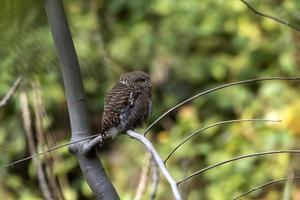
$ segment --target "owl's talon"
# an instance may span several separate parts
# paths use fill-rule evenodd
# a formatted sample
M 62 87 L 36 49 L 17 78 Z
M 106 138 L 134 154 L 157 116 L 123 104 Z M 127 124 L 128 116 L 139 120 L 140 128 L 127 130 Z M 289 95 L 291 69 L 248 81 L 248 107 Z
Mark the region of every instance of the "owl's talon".
M 98 142 L 99 145 L 98 145 L 101 149 L 104 145 L 104 139 L 107 134 L 106 131 L 104 134 L 99 137 Z

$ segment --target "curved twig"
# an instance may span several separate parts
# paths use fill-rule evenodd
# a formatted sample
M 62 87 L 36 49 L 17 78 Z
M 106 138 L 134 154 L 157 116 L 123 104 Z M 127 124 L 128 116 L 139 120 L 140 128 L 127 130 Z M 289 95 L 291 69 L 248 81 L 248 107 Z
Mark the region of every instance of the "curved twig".
M 289 22 L 278 18 L 270 15 L 268 15 L 258 11 L 246 1 L 244 0 L 239 0 L 248 7 L 248 9 L 249 9 L 255 14 L 259 16 L 261 16 L 272 20 L 284 25 L 288 26 L 293 29 L 297 31 L 298 32 L 300 32 L 300 28 L 294 25 Z
M 155 149 L 152 144 L 147 138 L 142 135 L 131 130 L 129 130 L 128 132 L 127 130 L 127 135 L 131 136 L 130 137 L 135 139 L 144 144 L 147 149 L 151 154 L 153 159 L 156 163 L 157 165 L 160 169 L 162 173 L 165 177 L 169 184 L 172 190 L 174 196 L 176 200 L 182 200 L 182 198 L 179 192 L 176 182 L 170 174 L 166 168 L 163 161 Z
M 197 94 L 185 100 L 173 107 L 168 110 L 159 117 L 151 124 L 148 126 L 144 133 L 145 136 L 154 125 L 168 114 L 176 109 L 181 106 L 199 97 L 213 92 L 221 89 L 233 86 L 238 85 L 249 83 L 264 81 L 277 80 L 284 80 L 295 81 L 300 80 L 300 77 L 269 77 L 265 78 L 262 78 L 252 79 L 240 81 L 224 84 Z
M 191 134 L 187 137 L 174 148 L 168 155 L 165 159 L 164 162 L 166 163 L 167 161 L 176 150 L 186 142 L 198 134 L 208 129 L 219 125 L 232 123 L 239 122 L 249 122 L 254 121 L 271 122 L 281 122 L 281 120 L 277 120 L 259 119 L 237 119 L 235 120 L 229 120 L 217 122 L 218 123 L 211 124 L 205 127 L 198 130 Z
M 299 179 L 300 179 L 300 176 L 295 176 L 297 177 L 292 177 L 284 178 L 276 180 L 270 181 L 261 185 L 257 186 L 258 187 L 253 188 L 250 190 L 241 194 L 241 195 L 235 197 L 231 200 L 236 200 L 241 198 L 257 190 L 273 184 L 275 184 L 286 181 L 290 179 L 294 180 Z
M 240 160 L 246 158 L 259 156 L 273 154 L 280 154 L 284 153 L 293 154 L 299 154 L 300 152 L 300 150 L 273 150 L 275 151 L 270 151 L 262 152 L 251 154 L 239 156 L 225 161 L 223 161 L 219 163 L 212 165 L 200 170 L 177 182 L 177 186 L 178 185 L 187 180 L 193 178 L 193 177 L 198 175 L 204 172 L 222 165 L 235 161 Z

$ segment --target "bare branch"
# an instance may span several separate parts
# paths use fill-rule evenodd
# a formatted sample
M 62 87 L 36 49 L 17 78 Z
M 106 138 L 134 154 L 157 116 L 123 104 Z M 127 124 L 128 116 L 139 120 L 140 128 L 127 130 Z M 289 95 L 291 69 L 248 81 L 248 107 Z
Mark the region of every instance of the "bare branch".
M 243 193 L 240 195 L 233 198 L 232 200 L 236 200 L 241 198 L 257 190 L 273 184 L 276 184 L 286 181 L 290 180 L 288 179 L 296 180 L 300 179 L 300 176 L 295 176 L 297 177 L 292 177 L 284 178 L 276 180 L 271 181 L 258 186 L 248 191 Z
M 102 142 L 106 139 L 110 137 L 114 138 L 112 137 L 114 136 L 110 136 L 111 134 L 109 133 L 104 136 L 102 134 L 98 134 L 98 136 L 93 138 L 92 140 L 85 143 L 82 147 L 82 149 L 81 149 L 84 155 L 88 155 L 89 153 L 95 149 L 95 147 L 101 145 Z
M 82 80 L 80 68 L 76 52 L 74 46 L 71 34 L 64 10 L 63 4 L 61 0 L 44 0 L 44 5 L 47 17 L 60 64 L 64 85 L 66 95 L 72 133 L 71 141 L 77 141 L 84 138 L 89 137 L 91 133 L 86 109 L 84 89 Z M 69 147 L 69 151 L 76 157 L 81 169 L 82 173 L 93 192 L 97 200 L 115 200 L 120 199 L 112 184 L 106 174 L 99 157 L 97 155 L 94 149 L 88 156 L 83 153 L 81 149 L 85 142 L 75 144 Z
M 292 24 L 288 21 L 283 20 L 273 16 L 269 15 L 263 13 L 258 11 L 246 1 L 244 0 L 239 0 L 244 4 L 255 14 L 259 16 L 261 16 L 267 18 L 284 25 L 288 26 L 293 29 L 299 32 L 300 32 L 300 28 Z
M 176 150 L 186 142 L 198 134 L 208 129 L 219 125 L 232 123 L 241 122 L 257 121 L 264 122 L 281 122 L 281 120 L 277 120 L 259 119 L 238 119 L 236 120 L 232 120 L 222 121 L 212 124 L 209 125 L 205 127 L 198 130 L 191 134 L 187 137 L 174 148 L 165 159 L 164 162 L 166 163 L 167 161 Z
M 142 135 L 131 130 L 129 130 L 128 132 L 127 130 L 127 135 L 131 136 L 130 137 L 135 139 L 142 143 L 147 149 L 151 154 L 153 159 L 156 163 L 157 165 L 160 169 L 162 173 L 165 177 L 169 184 L 172 190 L 174 196 L 176 200 L 182 200 L 182 198 L 179 192 L 177 185 L 175 181 L 166 168 L 163 161 L 155 149 L 152 144 L 147 138 Z
M 152 124 L 148 126 L 144 133 L 145 136 L 153 126 L 163 118 L 171 112 L 178 108 L 179 107 L 199 97 L 216 91 L 221 89 L 233 86 L 249 83 L 265 81 L 278 80 L 298 81 L 300 80 L 300 77 L 269 77 L 265 78 L 262 78 L 252 79 L 235 82 L 230 83 L 221 85 L 216 87 L 197 94 L 185 100 L 173 107 L 168 110 L 155 120 Z
M 0 102 L 0 108 L 6 105 L 7 103 L 13 95 L 18 87 L 22 80 L 22 77 L 21 76 L 17 78 L 14 83 L 11 87 L 7 93 Z
M 150 153 L 146 153 L 145 157 L 144 158 L 144 163 L 140 178 L 139 182 L 134 199 L 135 200 L 141 200 L 145 192 L 148 180 L 148 176 L 151 162 L 151 157 L 152 157 Z
M 300 150 L 273 150 L 275 151 L 270 151 L 262 152 L 251 154 L 239 156 L 222 162 L 212 165 L 198 171 L 197 171 L 189 176 L 177 182 L 177 185 L 181 184 L 181 183 L 190 179 L 204 172 L 222 165 L 235 161 L 251 157 L 261 156 L 265 155 L 276 154 L 299 154 L 300 152 Z

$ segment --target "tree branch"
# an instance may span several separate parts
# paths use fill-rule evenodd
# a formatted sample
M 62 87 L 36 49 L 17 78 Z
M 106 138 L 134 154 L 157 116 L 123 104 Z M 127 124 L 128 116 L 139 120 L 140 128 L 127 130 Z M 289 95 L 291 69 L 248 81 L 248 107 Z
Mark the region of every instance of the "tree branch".
M 15 81 L 13 85 L 11 87 L 7 93 L 0 102 L 0 108 L 6 105 L 7 103 L 13 95 L 18 87 L 21 81 L 22 81 L 22 77 L 18 77 Z
M 157 165 L 160 169 L 163 175 L 164 175 L 168 182 L 172 190 L 174 196 L 176 200 L 182 200 L 182 198 L 179 192 L 179 190 L 177 186 L 175 181 L 166 168 L 163 161 L 155 149 L 152 144 L 147 138 L 142 135 L 135 132 L 131 130 L 129 130 L 128 132 L 127 130 L 127 135 L 131 136 L 130 137 L 135 139 L 142 143 L 147 149 L 151 154 L 153 159 L 156 163 Z
M 72 133 L 71 142 L 79 140 L 87 137 L 90 135 L 90 131 L 85 104 L 85 98 L 81 74 L 77 57 L 63 6 L 62 0 L 45 0 L 44 4 L 47 16 L 55 45 L 60 63 L 64 84 L 66 94 Z M 79 142 L 70 146 L 69 145 L 69 150 L 76 156 L 84 176 L 97 199 L 106 200 L 112 200 L 119 199 L 118 195 L 107 176 L 100 161 L 94 149 L 88 156 L 82 153 L 81 148 L 85 142 Z
M 198 130 L 191 134 L 187 137 L 174 148 L 165 159 L 164 162 L 166 163 L 167 161 L 176 150 L 186 142 L 198 134 L 208 129 L 219 125 L 232 123 L 241 122 L 261 121 L 262 122 L 281 122 L 280 120 L 276 120 L 260 119 L 238 119 L 236 120 L 232 120 L 222 121 L 212 124 L 209 125 L 205 127 Z
M 276 154 L 299 154 L 300 152 L 300 150 L 273 150 L 275 151 L 270 151 L 262 152 L 251 154 L 239 156 L 222 162 L 218 163 L 214 165 L 212 165 L 200 170 L 177 182 L 177 185 L 181 184 L 183 182 L 188 180 L 189 179 L 193 178 L 193 177 L 198 175 L 204 172 L 222 165 L 235 161 L 251 157 L 261 156 L 265 155 Z
M 266 78 L 262 78 L 252 79 L 235 82 L 224 84 L 197 94 L 185 100 L 173 107 L 168 110 L 159 117 L 151 124 L 148 126 L 144 133 L 145 136 L 153 126 L 159 122 L 159 121 L 171 112 L 178 108 L 179 107 L 199 97 L 205 95 L 219 90 L 225 88 L 238 85 L 249 83 L 264 81 L 279 80 L 300 81 L 300 77 L 268 77 Z
M 294 25 L 289 22 L 275 17 L 270 15 L 268 15 L 258 11 L 253 7 L 246 1 L 244 0 L 239 0 L 248 7 L 248 9 L 249 9 L 255 14 L 259 16 L 267 18 L 284 25 L 288 26 L 293 29 L 299 32 L 300 32 L 300 28 Z
M 268 182 L 258 186 L 246 192 L 245 192 L 238 196 L 236 196 L 231 200 L 236 200 L 241 198 L 257 190 L 265 187 L 270 185 L 279 183 L 292 179 L 292 180 L 296 180 L 300 179 L 300 176 L 294 176 L 296 177 L 292 177 L 284 178 L 280 179 L 271 181 Z

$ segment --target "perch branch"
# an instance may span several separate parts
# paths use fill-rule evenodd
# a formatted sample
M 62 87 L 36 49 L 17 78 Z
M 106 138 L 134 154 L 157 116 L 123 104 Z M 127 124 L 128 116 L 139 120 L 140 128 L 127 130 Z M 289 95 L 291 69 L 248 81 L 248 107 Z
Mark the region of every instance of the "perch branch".
M 300 77 L 268 77 L 266 78 L 262 78 L 252 79 L 235 82 L 224 84 L 197 94 L 185 100 L 173 107 L 168 110 L 155 120 L 152 124 L 148 126 L 144 133 L 145 136 L 153 126 L 159 121 L 171 112 L 178 108 L 179 107 L 199 97 L 216 91 L 221 89 L 233 86 L 249 83 L 264 81 L 279 80 L 300 81 Z
M 198 134 L 208 129 L 219 125 L 232 123 L 241 122 L 261 121 L 262 122 L 281 122 L 280 120 L 276 120 L 260 119 L 238 119 L 236 120 L 232 120 L 222 121 L 212 124 L 209 125 L 205 127 L 198 130 L 191 134 L 187 137 L 174 148 L 165 159 L 164 162 L 166 163 L 167 161 L 176 150 L 186 142 Z
M 200 170 L 177 182 L 177 185 L 181 184 L 181 183 L 190 179 L 204 172 L 222 165 L 235 161 L 251 157 L 261 156 L 265 155 L 276 154 L 299 154 L 300 152 L 300 150 L 273 150 L 275 151 L 270 151 L 262 152 L 251 154 L 239 156 L 222 162 L 209 166 Z
M 131 130 L 129 130 L 128 132 L 127 130 L 127 135 L 131 136 L 130 137 L 135 139 L 142 143 L 147 149 L 151 154 L 153 159 L 156 163 L 160 169 L 162 173 L 165 177 L 169 184 L 172 190 L 174 196 L 176 200 L 182 200 L 182 198 L 179 192 L 179 190 L 175 181 L 166 168 L 163 161 L 155 149 L 152 144 L 147 138 L 142 135 L 135 132 Z
M 7 93 L 0 102 L 0 108 L 6 105 L 9 100 L 13 95 L 18 87 L 22 80 L 22 77 L 18 77 L 13 84 Z
M 242 3 L 246 5 L 248 9 L 249 9 L 255 14 L 259 16 L 267 18 L 284 25 L 288 26 L 293 29 L 299 32 L 300 32 L 300 28 L 294 25 L 289 22 L 278 18 L 270 15 L 268 15 L 258 11 L 245 0 L 240 0 Z
M 300 179 L 300 176 L 294 176 L 296 177 L 292 177 L 284 178 L 280 179 L 271 181 L 268 182 L 258 186 L 246 192 L 245 192 L 238 196 L 236 196 L 231 200 L 236 200 L 241 198 L 257 190 L 265 187 L 270 185 L 279 183 L 289 180 L 289 179 L 296 180 Z

